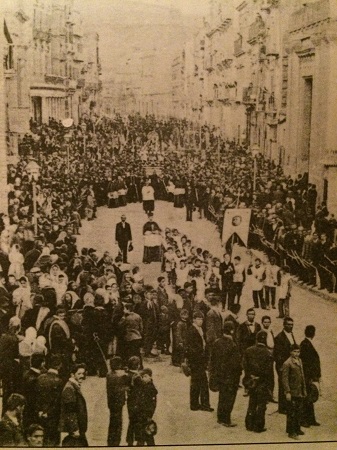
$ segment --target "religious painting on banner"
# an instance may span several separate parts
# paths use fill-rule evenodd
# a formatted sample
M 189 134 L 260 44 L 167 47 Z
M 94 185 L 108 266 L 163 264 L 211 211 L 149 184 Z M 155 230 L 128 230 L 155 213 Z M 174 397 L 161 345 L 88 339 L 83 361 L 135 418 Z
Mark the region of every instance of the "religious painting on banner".
M 251 209 L 226 209 L 224 217 L 223 226 L 222 241 L 225 246 L 233 235 L 237 243 L 238 242 L 237 237 L 246 246 L 247 246 L 251 213 Z

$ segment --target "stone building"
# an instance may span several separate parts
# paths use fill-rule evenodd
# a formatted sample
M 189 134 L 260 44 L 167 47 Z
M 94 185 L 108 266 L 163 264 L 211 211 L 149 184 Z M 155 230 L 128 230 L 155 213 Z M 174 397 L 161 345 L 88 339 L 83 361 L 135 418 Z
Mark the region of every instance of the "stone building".
M 83 60 L 84 64 L 82 66 L 80 78 L 78 79 L 77 86 L 78 88 L 82 88 L 81 105 L 81 113 L 89 115 L 93 113 L 100 114 L 102 83 L 101 79 L 102 71 L 99 48 L 99 34 L 93 31 L 84 33 L 82 46 L 83 48 Z
M 209 0 L 209 12 L 202 27 L 194 33 L 204 45 L 201 60 L 197 51 L 196 39 L 191 40 L 182 48 L 185 64 L 182 80 L 177 83 L 177 58 L 172 61 L 172 114 L 179 116 L 178 105 L 184 105 L 184 115 L 191 120 L 215 126 L 227 137 L 241 143 L 245 143 L 282 166 L 286 173 L 294 176 L 308 171 L 309 181 L 316 184 L 320 201 L 325 200 L 332 211 L 337 211 L 337 201 L 332 193 L 337 190 L 337 129 L 334 122 L 336 116 L 337 94 L 336 76 L 337 66 L 337 1 L 325 0 L 298 2 L 291 0 Z M 203 74 L 198 85 L 191 76 L 188 66 L 198 68 L 202 60 Z M 201 114 L 196 114 L 196 99 L 200 102 Z
M 284 44 L 288 67 L 286 116 L 287 122 L 284 144 L 284 167 L 287 173 L 300 172 L 309 172 L 309 181 L 317 185 L 320 200 L 327 201 L 328 209 L 333 212 L 337 212 L 337 129 L 336 125 L 337 105 L 337 1 L 321 0 L 316 2 L 309 3 L 299 8 L 291 15 L 289 25 Z
M 5 48 L 4 61 L 5 91 L 5 119 L 8 156 L 17 154 L 18 145 L 24 134 L 30 131 L 30 118 L 38 123 L 47 122 L 51 116 L 58 120 L 71 117 L 76 125 L 82 113 L 93 100 L 97 103 L 97 97 L 101 88 L 100 77 L 101 72 L 98 48 L 98 35 L 94 34 L 93 39 L 83 37 L 83 25 L 81 15 L 76 6 L 76 0 L 4 0 L 1 9 L 4 16 L 4 27 L 3 32 Z M 85 52 L 87 43 L 89 50 Z

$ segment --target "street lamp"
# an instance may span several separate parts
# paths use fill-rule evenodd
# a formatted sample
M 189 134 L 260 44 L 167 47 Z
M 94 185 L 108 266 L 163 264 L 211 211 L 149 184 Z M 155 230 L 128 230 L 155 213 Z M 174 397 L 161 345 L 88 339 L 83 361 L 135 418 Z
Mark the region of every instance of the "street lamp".
M 251 151 L 253 159 L 254 164 L 253 169 L 253 193 L 257 192 L 256 191 L 256 186 L 257 168 L 257 158 L 260 152 L 260 148 L 257 144 L 253 144 L 251 148 Z
M 38 232 L 37 210 L 36 188 L 36 182 L 38 181 L 40 173 L 40 167 L 34 159 L 33 159 L 27 164 L 25 169 L 28 175 L 29 180 L 32 182 L 33 200 L 33 214 L 34 232 L 36 236 Z
M 71 137 L 71 133 L 70 130 L 74 122 L 72 118 L 67 118 L 62 120 L 62 124 L 67 132 L 64 134 L 64 138 L 67 143 L 67 172 L 69 175 L 70 169 L 70 165 L 69 142 Z

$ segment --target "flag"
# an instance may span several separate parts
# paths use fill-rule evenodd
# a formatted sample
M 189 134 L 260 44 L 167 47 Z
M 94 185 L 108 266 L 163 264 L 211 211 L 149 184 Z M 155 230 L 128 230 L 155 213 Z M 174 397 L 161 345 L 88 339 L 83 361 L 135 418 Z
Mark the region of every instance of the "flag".
M 223 226 L 222 241 L 225 245 L 235 232 L 240 239 L 247 246 L 249 230 L 250 221 L 251 213 L 251 209 L 226 209 L 224 217 Z

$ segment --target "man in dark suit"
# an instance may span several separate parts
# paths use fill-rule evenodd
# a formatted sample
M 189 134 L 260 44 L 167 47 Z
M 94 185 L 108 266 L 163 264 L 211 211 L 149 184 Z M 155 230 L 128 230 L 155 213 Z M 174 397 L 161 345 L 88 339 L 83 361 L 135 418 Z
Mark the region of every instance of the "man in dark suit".
M 161 276 L 157 278 L 158 284 L 157 292 L 158 300 L 158 305 L 159 307 L 163 306 L 167 306 L 169 302 L 169 297 L 165 287 L 166 283 L 165 277 Z
M 157 304 L 153 300 L 153 294 L 157 292 L 153 287 L 148 285 L 144 287 L 144 299 L 140 305 L 138 313 L 142 319 L 143 323 L 144 331 L 144 356 L 149 358 L 156 356 L 151 353 L 153 345 L 156 341 L 158 332 L 159 316 L 159 309 Z
M 35 406 L 39 424 L 44 427 L 45 435 L 45 446 L 57 447 L 60 443 L 60 434 L 59 430 L 60 416 L 60 410 L 61 396 L 63 384 L 59 374 L 62 364 L 62 358 L 58 355 L 52 355 L 50 361 L 48 372 L 39 376 L 36 383 L 36 401 Z
M 23 424 L 25 429 L 32 424 L 38 423 L 38 417 L 36 409 L 37 391 L 36 393 L 37 380 L 40 374 L 45 362 L 45 356 L 41 354 L 33 354 L 31 357 L 31 366 L 29 370 L 24 374 L 23 379 L 23 388 L 22 392 L 26 400 L 26 406 L 24 410 L 23 419 Z
M 215 341 L 223 336 L 223 318 L 220 310 L 218 306 L 220 297 L 214 290 L 210 289 L 206 289 L 205 294 L 212 308 L 207 312 L 206 319 L 206 342 L 210 352 Z
M 126 222 L 126 216 L 123 214 L 121 217 L 121 222 L 120 222 L 116 224 L 115 235 L 115 240 L 117 245 L 118 245 L 123 257 L 123 263 L 127 263 L 128 246 L 132 241 L 132 237 L 130 224 Z
M 72 441 L 73 446 L 87 447 L 88 443 L 86 438 L 86 434 L 88 423 L 88 418 L 86 401 L 81 392 L 81 385 L 86 376 L 86 366 L 83 364 L 75 364 L 71 370 L 71 375 L 62 392 L 61 401 L 61 431 L 69 433 L 65 440 L 69 440 L 68 445 Z M 63 441 L 63 445 L 65 446 L 65 442 Z
M 300 345 L 300 357 L 302 361 L 305 381 L 307 392 L 309 392 L 311 382 L 319 382 L 321 375 L 321 368 L 319 355 L 312 343 L 312 339 L 314 338 L 316 329 L 313 325 L 308 325 L 305 329 L 305 338 Z M 316 420 L 315 416 L 314 405 L 308 396 L 303 400 L 302 421 L 302 426 L 307 427 L 321 425 Z
M 296 344 L 296 342 L 292 331 L 294 326 L 293 320 L 289 317 L 285 317 L 283 324 L 283 330 L 275 337 L 274 346 L 274 357 L 276 369 L 278 376 L 279 385 L 278 408 L 278 412 L 282 414 L 287 414 L 287 404 L 283 388 L 282 387 L 281 372 L 283 364 L 290 356 L 290 351 L 291 345 Z
M 247 320 L 239 325 L 238 330 L 238 335 L 237 337 L 239 346 L 242 356 L 247 348 L 251 346 L 255 345 L 256 337 L 257 333 L 262 329 L 259 323 L 255 322 L 255 312 L 254 308 L 249 308 L 246 313 Z
M 269 389 L 273 373 L 273 358 L 267 347 L 267 332 L 262 330 L 256 334 L 256 344 L 248 348 L 244 353 L 243 364 L 245 373 L 244 382 L 248 387 L 249 395 L 249 403 L 245 421 L 247 430 L 259 433 L 266 431 L 265 424 L 265 414 L 268 401 L 270 397 Z
M 223 336 L 215 341 L 212 348 L 210 362 L 210 377 L 212 377 L 219 389 L 219 394 L 217 414 L 218 423 L 227 427 L 233 427 L 237 425 L 231 421 L 231 414 L 235 401 L 239 384 L 240 377 L 242 370 L 241 359 L 241 355 L 236 343 L 233 339 L 234 335 L 234 326 L 232 322 L 226 321 L 223 327 Z
M 205 350 L 206 344 L 203 334 L 202 323 L 203 325 L 204 315 L 199 311 L 193 312 L 193 324 L 187 331 L 186 355 L 189 366 L 191 370 L 190 401 L 190 408 L 192 411 L 201 410 L 210 412 L 214 409 L 210 407 L 209 398 L 208 380 L 206 375 L 207 359 Z

